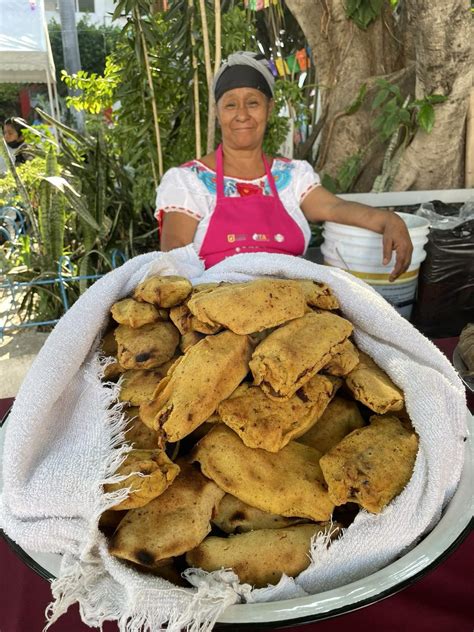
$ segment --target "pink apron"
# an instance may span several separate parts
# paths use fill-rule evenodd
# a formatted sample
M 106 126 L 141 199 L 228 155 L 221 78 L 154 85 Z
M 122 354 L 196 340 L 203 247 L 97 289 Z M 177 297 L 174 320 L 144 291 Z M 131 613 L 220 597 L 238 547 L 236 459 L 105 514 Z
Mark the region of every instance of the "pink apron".
M 295 255 L 300 255 L 304 252 L 305 244 L 302 230 L 286 210 L 279 198 L 271 170 L 264 156 L 263 157 L 267 178 L 272 194 L 268 196 L 258 194 L 241 197 L 224 197 L 223 156 L 222 145 L 216 149 L 216 175 L 217 195 L 216 206 L 208 226 L 199 254 L 208 268 L 218 263 L 227 257 L 240 253 L 259 252 L 270 252 Z

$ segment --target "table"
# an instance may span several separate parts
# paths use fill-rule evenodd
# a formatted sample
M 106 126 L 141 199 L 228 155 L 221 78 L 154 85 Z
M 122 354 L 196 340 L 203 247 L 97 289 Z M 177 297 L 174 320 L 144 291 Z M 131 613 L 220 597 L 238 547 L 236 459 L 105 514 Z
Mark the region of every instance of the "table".
M 472 582 L 474 563 L 474 533 L 471 532 L 464 542 L 446 559 L 442 560 L 438 567 L 428 572 L 425 577 L 398 593 L 367 607 L 335 618 L 299 626 L 284 628 L 289 632 L 366 632 L 369 628 L 377 632 L 401 632 L 415 630 L 419 632 L 471 632 L 474 628 L 474 614 Z M 49 584 L 23 563 L 4 541 L 0 538 L 0 632 L 41 632 L 44 626 L 44 612 L 51 600 Z M 86 632 L 92 630 L 81 622 L 76 604 L 50 628 L 52 632 Z M 456 339 L 435 340 L 436 345 L 451 359 Z M 0 420 L 8 409 L 13 400 L 0 400 Z M 103 632 L 117 632 L 117 626 L 109 621 L 103 628 Z M 474 398 L 470 397 L 468 403 L 470 410 L 474 410 Z

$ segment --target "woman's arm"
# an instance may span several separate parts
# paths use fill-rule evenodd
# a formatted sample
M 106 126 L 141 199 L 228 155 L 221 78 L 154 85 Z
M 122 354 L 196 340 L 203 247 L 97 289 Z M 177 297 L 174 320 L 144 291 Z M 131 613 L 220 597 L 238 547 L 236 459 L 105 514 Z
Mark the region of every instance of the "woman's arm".
M 390 261 L 393 249 L 396 253 L 396 261 L 395 266 L 390 276 L 390 281 L 394 280 L 401 274 L 406 271 L 411 261 L 413 248 L 409 234 L 405 224 L 399 216 L 392 212 L 353 202 L 344 201 L 331 193 L 322 186 L 318 186 L 307 194 L 301 205 L 302 211 L 309 222 L 320 222 L 329 221 L 364 228 L 383 235 L 383 264 L 386 265 Z
M 161 251 L 167 251 L 184 246 L 192 243 L 197 227 L 198 221 L 182 212 L 168 212 L 163 214 L 163 220 L 160 239 Z

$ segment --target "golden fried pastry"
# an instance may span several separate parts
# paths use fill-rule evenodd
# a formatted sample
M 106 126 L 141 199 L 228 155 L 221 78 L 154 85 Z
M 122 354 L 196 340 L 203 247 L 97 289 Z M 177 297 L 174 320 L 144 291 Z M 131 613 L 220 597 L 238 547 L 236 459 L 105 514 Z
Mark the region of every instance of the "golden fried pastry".
M 118 349 L 114 333 L 114 330 L 110 330 L 102 339 L 99 344 L 99 347 L 105 356 L 114 357 L 115 361 L 108 364 L 104 369 L 104 380 L 116 381 L 125 370 L 119 363 L 116 358 Z
M 113 533 L 120 522 L 126 514 L 126 510 L 121 511 L 107 510 L 100 515 L 98 527 L 102 531 L 108 533 Z
M 118 349 L 117 344 L 114 333 L 114 330 L 110 330 L 104 336 L 100 342 L 100 348 L 104 354 L 103 355 L 116 357 Z
M 118 360 L 107 365 L 104 369 L 104 379 L 107 380 L 114 381 L 118 379 L 126 370 L 120 365 Z
M 182 334 L 180 344 L 180 350 L 184 353 L 192 346 L 198 342 L 203 339 L 204 335 L 196 331 L 189 331 L 189 332 Z
M 328 310 L 332 310 L 339 309 L 340 305 L 337 299 L 328 285 L 318 282 L 310 280 L 305 280 L 304 279 L 292 281 L 295 283 L 302 289 L 304 294 L 307 305 L 318 308 Z
M 198 546 L 211 529 L 210 520 L 224 494 L 213 482 L 202 476 L 198 470 L 187 462 L 181 459 L 177 463 L 180 469 L 180 473 L 171 486 L 160 496 L 141 508 L 130 510 L 123 519 L 111 540 L 109 550 L 112 555 L 149 567 L 156 567 L 162 561 L 180 555 Z
M 398 418 L 385 416 L 383 419 L 373 415 L 369 426 L 353 431 L 321 458 L 320 463 L 328 488 L 331 500 L 338 506 L 349 502 L 355 502 L 372 513 L 378 513 L 396 496 L 400 493 L 409 481 L 412 473 L 418 448 L 418 439 L 415 433 L 405 429 Z
M 316 535 L 328 532 L 328 525 L 302 524 L 281 529 L 265 529 L 237 535 L 232 535 L 227 538 L 213 537 L 208 537 L 196 548 L 186 554 L 186 560 L 190 566 L 201 568 L 209 572 L 223 568 L 231 568 L 238 576 L 241 583 L 247 583 L 257 587 L 264 587 L 270 584 L 277 584 L 283 575 L 295 577 L 308 567 L 311 561 L 309 554 L 311 539 Z
M 234 496 L 226 494 L 220 503 L 216 514 L 211 521 L 223 531 L 228 534 L 235 533 L 243 533 L 255 530 L 268 529 L 279 529 L 307 521 L 305 519 L 297 518 L 290 518 L 262 511 L 243 502 Z
M 332 376 L 316 375 L 288 400 L 275 401 L 267 397 L 261 388 L 244 383 L 238 387 L 230 397 L 219 405 L 218 412 L 223 422 L 238 434 L 246 446 L 253 448 L 259 448 L 273 452 L 278 452 L 294 438 L 300 436 L 318 420 L 331 400 L 342 381 Z
M 128 454 L 124 462 L 118 469 L 116 474 L 128 476 L 123 481 L 104 485 L 104 489 L 107 493 L 130 487 L 130 494 L 126 499 L 113 507 L 114 510 L 130 509 L 143 506 L 164 492 L 171 484 L 179 472 L 179 467 L 170 460 L 163 450 L 140 450 L 132 449 Z
M 119 325 L 115 331 L 115 336 L 118 346 L 118 360 L 121 366 L 127 369 L 151 369 L 160 366 L 172 359 L 179 342 L 179 332 L 171 322 L 158 322 L 146 325 L 138 329 L 134 329 L 125 325 Z
M 147 402 L 151 399 L 156 388 L 161 379 L 166 376 L 168 370 L 175 361 L 171 360 L 154 369 L 146 370 L 142 369 L 136 370 L 129 370 L 124 373 L 119 396 L 120 401 L 128 402 L 133 406 L 139 406 L 143 403 Z
M 169 313 L 170 319 L 177 328 L 182 336 L 192 330 L 192 324 L 191 326 L 192 315 L 187 307 L 186 302 L 182 304 L 178 305 L 171 308 Z
M 178 276 L 151 276 L 137 286 L 133 294 L 133 298 L 138 301 L 143 302 L 150 303 L 163 308 L 168 308 L 177 305 L 185 300 L 191 292 L 192 286 L 188 279 Z
M 166 378 L 159 384 L 151 401 L 140 406 L 140 418 L 149 426 L 158 430 L 166 441 L 175 442 L 185 437 L 213 414 L 220 402 L 228 397 L 245 377 L 248 371 L 248 364 L 251 353 L 251 346 L 247 336 L 240 336 L 229 331 L 225 331 L 213 336 L 209 336 L 192 346 L 182 358 L 170 369 Z
M 323 371 L 335 376 L 344 376 L 351 372 L 356 367 L 359 362 L 359 355 L 357 350 L 350 340 L 347 340 L 338 346 L 336 351 L 329 362 L 323 367 Z
M 303 316 L 305 309 L 305 300 L 302 290 L 291 281 L 262 279 L 247 283 L 226 285 L 209 291 L 200 292 L 192 295 L 187 305 L 192 314 L 202 322 L 212 326 L 218 324 L 223 326 L 235 333 L 243 335 L 256 332 L 279 325 L 289 320 Z
M 191 313 L 186 303 L 171 308 L 170 313 L 170 318 L 182 335 L 193 332 L 196 332 L 204 334 L 212 334 L 216 333 L 222 329 L 221 325 L 217 324 L 215 325 L 211 325 L 202 322 Z
M 125 435 L 126 442 L 138 450 L 152 450 L 158 448 L 158 439 L 156 431 L 149 428 L 139 419 L 139 407 L 131 407 L 126 410 L 125 414 L 127 419 L 130 420 Z
M 318 521 L 329 520 L 334 506 L 328 495 L 319 463 L 320 454 L 317 450 L 295 442 L 291 442 L 276 454 L 259 449 L 247 448 L 238 436 L 223 424 L 217 424 L 198 443 L 193 453 L 193 459 L 200 463 L 203 474 L 214 481 L 221 489 L 247 503 L 264 511 L 288 517 L 300 517 Z
M 462 330 L 459 337 L 458 350 L 461 357 L 467 368 L 468 375 L 474 375 L 474 323 L 468 323 Z
M 146 324 L 153 323 L 162 320 L 167 320 L 167 312 L 164 310 L 159 310 L 153 305 L 146 303 L 141 303 L 131 298 L 125 298 L 113 304 L 111 308 L 111 313 L 114 320 L 120 324 L 126 325 L 133 328 L 139 328 Z
M 304 434 L 298 438 L 298 442 L 317 449 L 320 453 L 324 454 L 337 444 L 348 434 L 354 430 L 365 425 L 364 421 L 356 403 L 336 396 L 329 404 L 317 422 Z
M 297 390 L 330 361 L 333 355 L 339 351 L 337 347 L 347 339 L 352 331 L 352 325 L 346 320 L 330 312 L 312 312 L 279 327 L 257 346 L 250 361 L 250 365 L 255 384 L 260 386 L 269 397 L 279 399 L 289 399 Z
M 351 391 L 355 399 L 359 401 L 375 412 L 381 414 L 388 412 L 401 410 L 404 406 L 404 399 L 402 391 L 396 386 L 385 372 L 366 354 L 359 350 L 359 363 L 346 377 L 346 385 Z

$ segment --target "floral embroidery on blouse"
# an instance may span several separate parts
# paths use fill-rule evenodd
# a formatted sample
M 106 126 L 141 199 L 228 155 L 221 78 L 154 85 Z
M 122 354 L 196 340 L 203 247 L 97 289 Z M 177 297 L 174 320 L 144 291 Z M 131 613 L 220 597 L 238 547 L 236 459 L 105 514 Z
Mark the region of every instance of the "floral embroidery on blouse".
M 277 190 L 279 193 L 288 187 L 291 181 L 294 164 L 290 161 L 283 159 L 275 159 L 273 164 L 279 168 L 272 169 L 272 174 L 274 178 Z M 225 176 L 224 181 L 224 194 L 227 196 L 233 196 L 237 195 L 242 196 L 262 193 L 262 186 L 239 181 Z M 206 188 L 212 194 L 216 195 L 216 173 L 210 170 L 198 161 L 195 160 L 182 164 L 181 167 L 190 169 L 199 178 Z M 263 188 L 263 195 L 271 195 L 271 190 L 269 184 L 265 181 Z
M 240 182 L 236 182 L 236 188 L 238 193 L 241 197 L 255 195 L 262 195 L 263 193 L 262 186 L 257 185 L 250 183 Z

